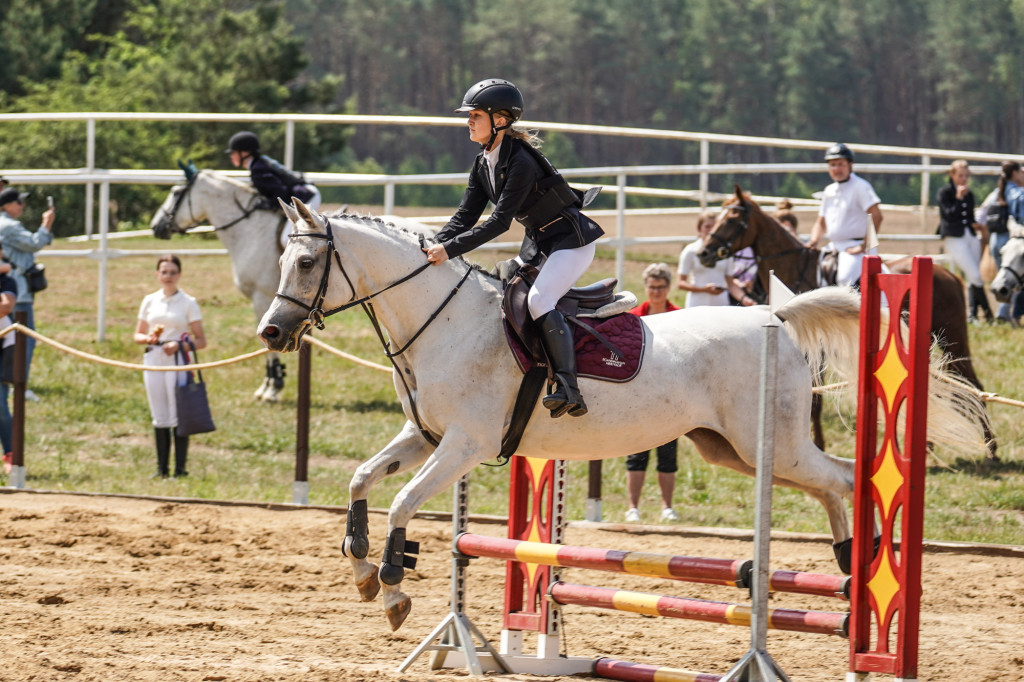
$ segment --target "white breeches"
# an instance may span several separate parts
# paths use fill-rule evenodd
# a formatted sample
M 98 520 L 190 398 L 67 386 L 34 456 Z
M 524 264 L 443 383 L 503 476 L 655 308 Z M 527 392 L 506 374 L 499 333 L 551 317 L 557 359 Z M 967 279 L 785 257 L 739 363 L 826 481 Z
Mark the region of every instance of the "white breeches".
M 559 299 L 570 289 L 589 267 L 594 258 L 597 244 L 593 242 L 582 247 L 556 251 L 551 254 L 543 265 L 535 282 L 528 294 L 528 307 L 532 318 L 536 320 L 554 309 Z
M 306 204 L 312 212 L 321 207 L 322 199 L 320 192 L 316 186 L 312 185 L 305 186 L 314 192 L 314 195 Z M 284 226 L 280 238 L 282 248 L 286 248 L 289 235 L 294 231 L 294 225 L 289 219 Z
M 970 286 L 984 286 L 980 271 L 980 263 L 982 247 L 980 240 L 975 235 L 966 233 L 960 237 L 944 237 L 944 246 L 951 263 L 963 273 L 964 278 Z
M 143 372 L 143 378 L 149 404 L 154 427 L 159 428 L 177 427 L 175 389 L 180 380 L 184 384 L 185 377 L 183 372 Z M 165 355 L 161 347 L 157 346 L 144 354 L 144 365 L 151 366 L 172 366 L 176 364 L 176 355 Z
M 842 240 L 831 242 L 830 246 L 838 252 L 837 271 L 837 286 L 852 286 L 859 280 L 861 276 L 864 253 L 850 254 L 846 252 L 847 248 L 861 245 L 864 240 Z

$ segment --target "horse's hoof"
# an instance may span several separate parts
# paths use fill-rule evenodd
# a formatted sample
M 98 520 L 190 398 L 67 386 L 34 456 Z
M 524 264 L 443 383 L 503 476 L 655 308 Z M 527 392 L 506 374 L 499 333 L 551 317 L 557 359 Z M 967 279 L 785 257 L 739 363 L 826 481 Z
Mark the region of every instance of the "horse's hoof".
M 263 402 L 270 403 L 277 403 L 279 399 L 280 391 L 275 388 L 271 385 L 268 385 L 264 391 L 261 398 Z
M 377 572 L 373 571 L 368 577 L 361 581 L 357 582 L 357 588 L 360 594 L 362 601 L 367 602 L 374 601 L 380 590 L 381 584 L 377 576 Z
M 257 388 L 252 397 L 256 400 L 262 400 L 265 392 L 266 392 L 270 385 L 270 379 L 265 379 L 263 383 Z
M 393 631 L 397 631 L 405 621 L 411 610 L 411 599 L 408 597 L 404 597 L 394 605 L 386 609 L 386 615 Z

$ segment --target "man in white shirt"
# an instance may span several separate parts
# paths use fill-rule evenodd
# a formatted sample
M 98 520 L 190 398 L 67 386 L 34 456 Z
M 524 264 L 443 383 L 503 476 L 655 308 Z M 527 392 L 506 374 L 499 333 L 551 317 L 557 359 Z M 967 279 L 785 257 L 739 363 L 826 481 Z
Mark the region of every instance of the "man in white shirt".
M 862 262 L 865 251 L 869 217 L 873 224 L 875 232 L 879 232 L 883 217 L 880 207 L 880 200 L 869 182 L 853 173 L 854 154 L 844 143 L 837 143 L 826 151 L 825 158 L 828 164 L 828 173 L 834 182 L 825 188 L 818 217 L 811 231 L 808 247 L 816 248 L 823 236 L 827 236 L 831 243 L 830 247 L 838 252 L 837 285 L 854 285 L 859 282 Z

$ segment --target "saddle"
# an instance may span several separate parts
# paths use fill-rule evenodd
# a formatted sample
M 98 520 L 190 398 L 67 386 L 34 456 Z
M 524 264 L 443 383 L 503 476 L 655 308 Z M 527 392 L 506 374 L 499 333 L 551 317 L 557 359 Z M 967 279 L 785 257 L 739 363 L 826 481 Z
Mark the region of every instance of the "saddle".
M 819 264 L 819 282 L 821 286 L 834 286 L 837 284 L 838 262 L 839 255 L 837 251 L 830 249 L 821 252 Z
M 615 293 L 616 278 L 608 278 L 584 287 L 571 289 L 555 306 L 575 328 L 574 338 L 579 375 L 611 381 L 623 382 L 632 379 L 639 370 L 644 346 L 643 327 L 639 317 L 627 312 L 637 305 L 637 298 L 630 292 Z M 524 266 L 505 288 L 502 303 L 503 322 L 510 349 L 524 373 L 537 366 L 549 367 L 537 326 L 530 315 L 527 304 L 528 293 L 539 272 L 534 266 Z

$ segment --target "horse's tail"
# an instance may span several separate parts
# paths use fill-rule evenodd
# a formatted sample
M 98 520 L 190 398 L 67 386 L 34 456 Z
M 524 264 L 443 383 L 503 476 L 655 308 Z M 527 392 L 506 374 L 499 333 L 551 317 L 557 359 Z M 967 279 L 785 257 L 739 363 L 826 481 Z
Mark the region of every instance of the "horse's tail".
M 825 366 L 839 378 L 855 388 L 858 376 L 860 320 L 860 295 L 852 289 L 843 287 L 825 287 L 796 296 L 777 311 L 792 339 L 808 358 L 813 376 L 820 376 Z M 979 450 L 987 452 L 986 428 L 990 428 L 988 413 L 976 389 L 946 369 L 948 359 L 937 352 L 933 343 L 929 368 L 928 441 L 947 445 L 975 455 Z M 888 332 L 889 312 L 883 309 L 881 324 L 883 338 Z M 906 326 L 902 325 L 905 339 Z

